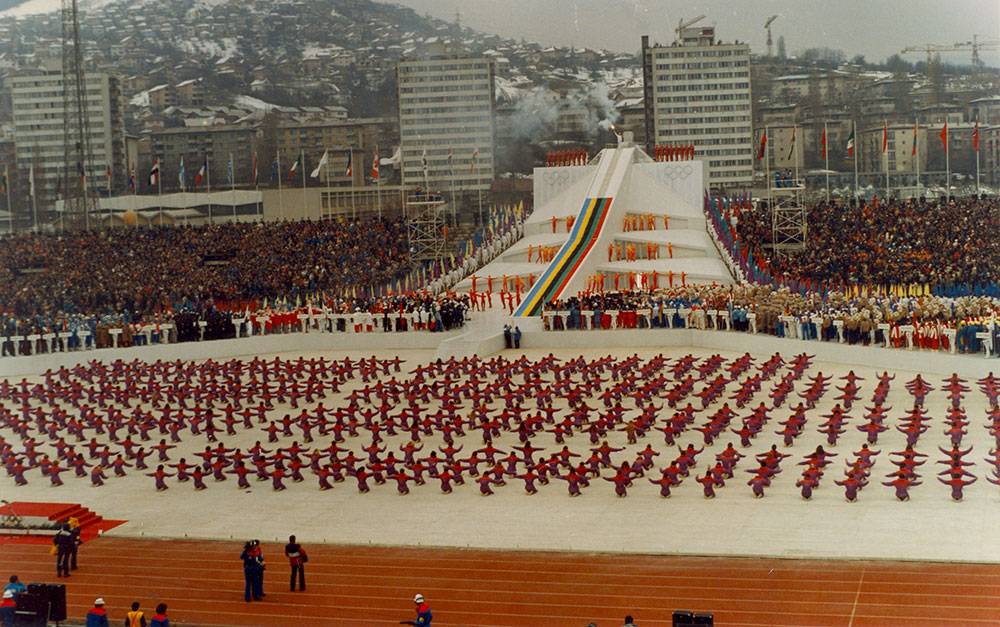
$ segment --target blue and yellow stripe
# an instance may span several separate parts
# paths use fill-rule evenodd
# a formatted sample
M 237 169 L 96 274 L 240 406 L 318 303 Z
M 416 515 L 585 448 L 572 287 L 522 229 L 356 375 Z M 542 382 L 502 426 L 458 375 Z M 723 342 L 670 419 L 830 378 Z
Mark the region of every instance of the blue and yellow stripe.
M 610 209 L 613 199 L 608 197 L 586 199 L 567 241 L 541 277 L 532 287 L 515 313 L 517 317 L 529 317 L 539 315 L 546 303 L 558 298 L 564 288 L 596 242 Z

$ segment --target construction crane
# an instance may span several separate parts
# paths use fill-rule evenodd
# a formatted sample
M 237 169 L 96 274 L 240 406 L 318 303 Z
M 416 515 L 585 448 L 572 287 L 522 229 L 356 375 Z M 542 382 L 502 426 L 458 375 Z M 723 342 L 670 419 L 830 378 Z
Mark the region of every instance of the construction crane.
M 978 40 L 978 35 L 974 35 L 971 41 L 956 43 L 955 46 L 959 46 L 970 47 L 972 52 L 971 61 L 974 67 L 982 69 L 985 65 L 980 56 L 979 50 L 1000 50 L 1000 39 L 990 39 L 982 41 Z
M 925 52 L 927 56 L 927 61 L 928 65 L 932 62 L 932 55 L 943 52 L 952 52 L 964 50 L 963 48 L 952 45 L 930 44 L 925 44 L 923 45 L 911 46 L 904 48 L 901 52 L 903 55 L 916 52 Z
M 676 30 L 677 39 L 678 43 L 682 43 L 682 31 L 687 28 L 693 25 L 702 20 L 707 16 L 704 15 L 700 15 L 685 22 L 683 19 L 679 20 L 678 26 Z
M 773 15 L 766 20 L 764 27 L 767 32 L 767 54 L 768 58 L 773 57 L 773 42 L 772 37 L 771 24 L 781 15 Z
M 1000 50 L 1000 40 L 992 40 L 979 41 L 976 35 L 972 41 L 961 42 L 949 45 L 935 44 L 927 44 L 907 47 L 902 50 L 900 54 L 905 54 L 915 52 L 925 52 L 927 56 L 927 63 L 930 64 L 932 59 L 933 54 L 945 52 L 960 52 L 971 50 L 972 54 L 972 64 L 977 67 L 982 67 L 983 63 L 979 54 L 979 50 Z

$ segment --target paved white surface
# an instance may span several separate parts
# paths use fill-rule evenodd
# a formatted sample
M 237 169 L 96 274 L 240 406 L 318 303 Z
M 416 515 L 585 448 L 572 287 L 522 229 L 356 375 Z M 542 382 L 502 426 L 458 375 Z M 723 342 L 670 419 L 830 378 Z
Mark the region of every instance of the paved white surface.
M 863 442 L 863 434 L 853 428 L 861 422 L 863 402 L 856 404 L 845 435 L 834 449 L 838 454 L 811 501 L 803 501 L 794 485 L 801 469 L 795 464 L 825 439 L 815 429 L 838 393 L 832 385 L 816 409 L 809 411 L 804 433 L 787 452 L 792 453 L 764 499 L 755 500 L 745 482 L 750 464 L 746 458 L 715 500 L 704 500 L 693 473 L 664 500 L 646 479 L 638 479 L 626 498 L 617 498 L 610 483 L 596 479 L 580 498 L 569 498 L 565 482 L 554 482 L 532 497 L 524 493 L 519 480 L 510 481 L 490 497 L 480 496 L 474 483 L 458 486 L 452 495 L 441 494 L 436 481 L 412 488 L 410 496 L 398 496 L 393 483 L 375 487 L 370 494 L 359 494 L 352 478 L 327 492 L 319 492 L 314 476 L 280 494 L 251 479 L 252 491 L 240 491 L 233 480 L 217 484 L 209 478 L 206 492 L 194 492 L 189 484 L 170 483 L 167 493 L 154 492 L 151 479 L 134 472 L 99 489 L 66 474 L 66 487 L 52 488 L 33 471 L 30 486 L 16 489 L 8 476 L 0 476 L 0 494 L 7 500 L 80 502 L 106 517 L 130 521 L 112 533 L 133 536 L 229 538 L 282 538 L 293 532 L 314 542 L 460 546 L 718 555 L 1000 561 L 1000 489 L 982 479 L 967 490 L 964 502 L 952 502 L 948 488 L 929 477 L 939 470 L 937 445 L 946 445 L 942 419 L 946 402 L 939 375 L 928 378 L 937 389 L 927 398 L 931 429 L 921 438 L 917 449 L 931 456 L 923 470 L 924 485 L 912 490 L 911 502 L 897 502 L 891 490 L 877 483 L 892 469 L 887 452 L 903 448 L 903 436 L 893 428 L 911 403 L 903 384 L 913 373 L 898 371 L 889 398 L 891 431 L 883 434 L 870 485 L 862 491 L 858 502 L 849 504 L 832 480 L 842 478 L 845 458 Z M 972 422 L 964 446 L 975 445 L 973 472 L 982 478 L 991 441 L 984 427 L 986 401 L 972 381 L 964 404 Z M 791 414 L 787 406 L 771 412 L 771 419 L 748 452 L 762 452 L 779 441 L 776 423 Z M 677 451 L 666 446 L 659 431 L 629 449 L 637 450 L 649 442 L 659 451 L 658 468 L 666 465 L 665 457 Z M 202 449 L 205 440 L 188 435 L 182 446 L 171 453 L 173 460 Z M 723 437 L 699 457 L 697 468 L 703 472 L 707 462 L 734 437 Z M 870 399 L 875 372 L 855 367 L 862 377 L 862 400 Z M 251 432 L 221 441 L 246 448 L 264 433 Z M 818 362 L 808 373 L 845 374 L 847 367 Z M 409 366 L 433 358 L 430 352 L 401 353 Z M 667 349 L 663 353 L 673 358 L 690 352 L 702 358 L 710 352 L 698 349 Z M 689 429 L 677 442 L 701 444 L 701 433 Z M 589 448 L 587 440 L 579 435 L 567 442 L 574 451 Z M 477 436 L 466 436 L 466 451 L 481 446 Z M 610 436 L 612 445 L 624 444 L 624 432 Z M 536 441 L 557 449 L 547 432 Z M 607 349 L 582 352 L 592 358 L 608 354 Z M 515 441 L 507 433 L 497 444 L 501 448 Z M 766 396 L 772 384 L 765 384 L 753 405 Z M 291 410 L 278 406 L 270 415 L 278 417 Z M 640 350 L 638 354 L 646 359 L 660 351 Z M 366 353 L 323 353 L 358 358 Z M 349 439 L 355 450 L 368 443 Z M 386 438 L 398 447 L 405 437 Z M 543 351 L 526 352 L 532 358 L 542 357 Z M 575 351 L 556 355 L 567 358 L 581 353 Z

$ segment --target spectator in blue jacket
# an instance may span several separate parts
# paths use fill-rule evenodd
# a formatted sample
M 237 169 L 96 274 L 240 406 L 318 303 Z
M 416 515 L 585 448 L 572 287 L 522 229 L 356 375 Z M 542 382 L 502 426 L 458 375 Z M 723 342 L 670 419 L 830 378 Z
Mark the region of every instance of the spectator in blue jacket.
M 105 607 L 105 603 L 103 598 L 97 598 L 94 602 L 94 606 L 88 613 L 86 617 L 86 627 L 109 627 L 109 621 Z
M 0 626 L 5 627 L 14 627 L 14 623 L 16 610 L 16 604 L 13 592 L 9 590 L 4 590 L 2 600 L 0 603 Z
M 149 627 L 170 627 L 170 622 L 167 616 L 167 605 L 164 603 L 159 603 L 155 609 L 155 613 L 150 622 Z
M 10 575 L 9 582 L 3 589 L 4 592 L 11 591 L 13 595 L 13 599 L 16 601 L 18 595 L 26 591 L 26 587 L 24 583 L 19 581 L 18 575 Z
M 400 624 L 404 624 L 411 625 L 415 627 L 428 627 L 431 625 L 432 615 L 430 607 L 426 602 L 422 594 L 416 594 L 414 598 L 414 602 L 416 606 L 416 619 L 411 621 L 401 621 Z

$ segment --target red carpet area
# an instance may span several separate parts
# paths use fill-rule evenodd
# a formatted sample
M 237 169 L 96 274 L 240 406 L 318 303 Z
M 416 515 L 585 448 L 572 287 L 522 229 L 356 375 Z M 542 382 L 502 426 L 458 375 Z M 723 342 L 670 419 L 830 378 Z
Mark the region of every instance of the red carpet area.
M 78 504 L 40 502 L 13 502 L 0 507 L 0 516 L 15 516 L 25 519 L 44 519 L 54 522 L 65 521 L 75 516 L 80 525 L 80 536 L 85 542 L 94 539 L 100 534 L 127 522 L 120 520 L 107 520 L 88 509 Z M 51 537 L 47 534 L 42 535 L 32 534 L 7 534 L 0 530 L 0 544 L 22 543 L 33 544 L 51 544 Z
M 717 625 L 813 625 L 817 626 L 954 625 L 996 624 L 1000 611 L 1000 565 L 948 564 L 906 562 L 846 562 L 557 553 L 527 553 L 471 550 L 308 546 L 307 593 L 287 592 L 287 566 L 278 544 L 264 542 L 268 564 L 264 602 L 249 604 L 242 601 L 241 542 L 164 541 L 101 537 L 81 547 L 80 568 L 67 582 L 71 618 L 81 618 L 96 596 L 106 598 L 113 624 L 118 624 L 131 601 L 140 600 L 147 609 L 161 601 L 168 603 L 172 624 L 213 626 L 390 625 L 412 617 L 412 595 L 424 593 L 434 611 L 434 626 L 583 626 L 618 627 L 629 612 L 642 627 L 669 625 L 673 609 L 714 612 Z M 16 573 L 25 581 L 55 581 L 53 560 L 45 546 L 14 544 L 0 550 L 0 574 Z

